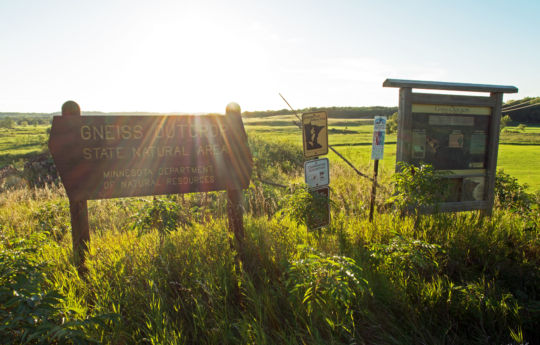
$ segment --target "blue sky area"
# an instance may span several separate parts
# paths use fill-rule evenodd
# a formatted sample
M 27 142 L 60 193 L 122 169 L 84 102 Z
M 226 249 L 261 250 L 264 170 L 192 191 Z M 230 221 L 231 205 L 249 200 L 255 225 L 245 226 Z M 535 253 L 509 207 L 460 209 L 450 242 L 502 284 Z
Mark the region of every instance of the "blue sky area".
M 294 107 L 398 105 L 398 89 L 381 87 L 385 78 L 392 78 L 513 85 L 519 88 L 519 94 L 505 95 L 505 100 L 540 95 L 540 24 L 540 1 L 296 1 L 292 0 L 252 1 L 216 0 L 178 1 L 106 1 L 0 0 L 0 112 L 55 112 L 68 98 L 77 101 L 84 110 L 117 111 L 200 112 L 223 112 L 227 102 L 236 101 L 246 110 L 282 109 L 286 107 L 277 93 L 283 93 Z

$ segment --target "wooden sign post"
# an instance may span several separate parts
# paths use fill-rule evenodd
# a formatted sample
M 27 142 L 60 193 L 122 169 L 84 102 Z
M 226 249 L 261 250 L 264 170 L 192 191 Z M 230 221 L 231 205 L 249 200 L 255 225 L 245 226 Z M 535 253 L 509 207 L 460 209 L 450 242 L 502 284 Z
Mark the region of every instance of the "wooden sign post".
M 234 185 L 227 189 L 228 201 L 227 207 L 228 211 L 229 230 L 234 233 L 235 245 L 238 251 L 241 251 L 243 247 L 243 243 L 245 235 L 244 233 L 243 218 L 242 191 L 241 192 L 242 186 L 238 185 Z M 242 131 L 238 131 L 237 135 L 241 136 L 241 140 L 245 142 L 247 151 L 248 154 L 250 149 L 247 149 L 247 137 L 243 128 L 243 123 L 242 123 L 240 107 L 235 103 L 230 103 L 226 109 L 226 116 L 233 122 L 242 128 Z M 246 167 L 237 166 L 237 169 L 246 169 Z M 246 155 L 245 151 L 238 156 Z M 251 155 L 250 158 L 250 165 L 251 163 Z
M 248 187 L 252 168 L 252 161 L 238 104 L 232 103 L 226 107 L 226 116 L 215 115 L 153 116 L 82 116 L 78 104 L 69 100 L 62 106 L 62 116 L 54 116 L 50 135 L 49 148 L 70 201 L 74 256 L 78 267 L 82 268 L 89 240 L 87 200 L 97 199 L 226 190 L 228 194 L 229 229 L 234 232 L 237 243 L 242 243 L 243 237 L 241 190 Z
M 72 233 L 73 257 L 78 270 L 81 275 L 85 273 L 86 269 L 84 264 L 85 260 L 85 254 L 88 249 L 88 246 L 90 239 L 88 215 L 87 200 L 76 200 L 69 198 Z M 72 101 L 66 101 L 62 107 L 62 116 L 71 117 L 81 117 L 81 111 L 79 105 Z

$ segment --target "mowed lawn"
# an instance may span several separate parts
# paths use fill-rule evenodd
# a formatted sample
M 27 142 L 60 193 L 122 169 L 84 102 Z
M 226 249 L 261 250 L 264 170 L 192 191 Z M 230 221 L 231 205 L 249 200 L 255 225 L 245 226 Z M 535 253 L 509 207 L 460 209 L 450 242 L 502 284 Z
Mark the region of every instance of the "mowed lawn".
M 519 132 L 516 127 L 508 127 L 508 130 L 501 133 L 497 169 L 501 169 L 506 173 L 516 177 L 520 183 L 526 183 L 532 191 L 540 190 L 540 127 L 530 126 Z M 329 119 L 329 144 L 342 155 L 350 161 L 360 170 L 366 172 L 371 176 L 373 163 L 370 158 L 373 126 L 372 120 L 358 119 Z M 291 122 L 299 120 L 291 115 L 260 119 L 248 119 L 244 121 L 249 135 L 257 135 L 269 140 L 282 142 L 288 144 L 302 146 L 301 130 Z M 386 135 L 384 158 L 380 163 L 380 173 L 384 175 L 392 173 L 395 167 L 396 143 L 396 134 Z M 342 160 L 331 151 L 328 156 L 331 162 Z
M 509 174 L 517 178 L 520 183 L 525 183 L 530 186 L 530 191 L 536 191 L 540 190 L 540 145 L 520 145 L 502 144 L 499 146 L 498 165 L 498 169 L 503 169 L 505 173 Z
M 0 128 L 0 155 L 4 155 L 8 154 L 13 155 L 20 155 L 40 151 L 44 146 L 48 138 L 47 129 L 49 126 L 38 125 L 40 126 L 26 125 L 28 126 L 16 126 L 12 129 Z

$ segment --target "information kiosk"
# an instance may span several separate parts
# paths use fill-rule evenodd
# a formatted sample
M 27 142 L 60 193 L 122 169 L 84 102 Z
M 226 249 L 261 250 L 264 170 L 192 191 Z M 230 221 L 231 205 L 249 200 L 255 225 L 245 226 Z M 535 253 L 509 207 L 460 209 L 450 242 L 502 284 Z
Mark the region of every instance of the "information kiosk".
M 408 80 L 388 79 L 383 82 L 383 87 L 399 87 L 399 119 L 396 158 L 396 162 L 404 162 L 418 166 L 423 163 L 431 164 L 436 170 L 443 172 L 449 183 L 450 193 L 442 203 L 437 206 L 437 210 L 444 212 L 475 210 L 485 210 L 487 214 L 491 214 L 494 198 L 494 187 L 497 159 L 503 93 L 515 93 L 519 90 L 513 86 L 472 84 Z M 449 94 L 438 94 L 413 92 L 413 89 L 426 89 L 489 93 L 489 96 L 480 96 Z M 396 164 L 396 171 L 400 168 Z

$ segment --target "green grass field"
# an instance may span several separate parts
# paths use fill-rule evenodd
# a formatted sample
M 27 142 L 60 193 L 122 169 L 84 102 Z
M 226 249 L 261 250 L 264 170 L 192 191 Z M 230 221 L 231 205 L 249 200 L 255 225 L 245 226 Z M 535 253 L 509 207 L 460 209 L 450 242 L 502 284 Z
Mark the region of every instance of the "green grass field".
M 526 183 L 532 191 L 540 190 L 540 135 L 540 126 L 529 126 L 522 132 L 518 131 L 516 127 L 509 127 L 501 133 L 498 160 L 498 168 L 515 177 L 522 183 Z M 371 159 L 372 121 L 363 119 L 329 119 L 329 144 L 354 164 L 371 173 Z M 24 160 L 27 155 L 41 151 L 45 147 L 47 138 L 47 126 L 18 126 L 13 129 L 0 129 L 0 166 L 13 161 Z M 297 119 L 292 115 L 284 115 L 267 118 L 253 118 L 244 120 L 248 135 L 256 136 L 266 140 L 283 142 L 301 146 L 301 130 L 292 123 Z M 386 136 L 385 154 L 384 158 L 380 163 L 382 173 L 392 173 L 395 165 L 396 135 L 392 134 Z M 334 153 L 330 152 L 329 157 L 330 161 L 341 160 Z
M 48 135 L 47 130 L 50 126 L 17 126 L 11 129 L 0 128 L 0 168 L 8 164 L 13 164 L 20 165 L 28 157 L 44 150 L 45 147 L 48 140 Z
M 498 168 L 515 177 L 522 183 L 526 183 L 532 191 L 540 190 L 540 126 L 532 127 L 526 127 L 523 132 L 518 131 L 516 127 L 509 127 L 501 133 L 498 160 Z M 329 144 L 354 164 L 365 169 L 373 164 L 370 159 L 371 153 L 372 131 L 372 120 L 336 119 L 329 119 Z M 278 140 L 301 146 L 301 130 L 291 122 L 298 121 L 293 115 L 284 116 L 272 117 L 272 119 L 248 119 L 245 123 L 248 133 L 259 136 L 268 140 Z M 384 158 L 380 163 L 383 172 L 393 173 L 395 165 L 396 143 L 396 134 L 386 135 L 385 153 Z M 329 156 L 331 161 L 341 159 L 331 152 Z
M 4 188 L 0 198 L 0 344 L 335 344 L 539 344 L 540 298 L 540 197 L 526 193 L 509 177 L 501 176 L 492 217 L 484 217 L 479 211 L 428 215 L 406 214 L 404 204 L 386 202 L 393 194 L 392 188 L 380 188 L 377 194 L 374 223 L 368 220 L 371 182 L 360 177 L 331 153 L 331 221 L 329 226 L 313 231 L 306 229 L 306 212 L 313 212 L 313 200 L 301 184 L 303 159 L 299 131 L 284 118 L 274 122 L 245 121 L 255 164 L 251 186 L 242 192 L 245 236 L 240 247 L 227 226 L 227 194 L 221 192 L 87 201 L 91 238 L 84 276 L 74 266 L 69 203 L 62 185 L 50 184 L 30 188 L 23 186 Z M 371 175 L 370 156 L 371 124 L 360 121 L 330 120 L 330 142 L 362 171 Z M 2 137 L 3 158 L 17 162 L 44 145 L 33 136 L 45 136 L 46 128 L 15 128 Z M 509 142 L 501 145 L 501 156 L 516 158 L 504 164 L 526 168 L 524 146 L 535 156 L 537 145 L 511 144 L 520 136 L 502 134 Z M 380 184 L 387 187 L 395 159 L 395 145 L 387 145 Z M 425 180 L 423 185 L 412 185 L 417 194 L 423 197 L 440 182 Z M 281 183 L 285 188 L 261 183 L 261 179 Z M 386 140 L 395 143 L 395 134 Z

